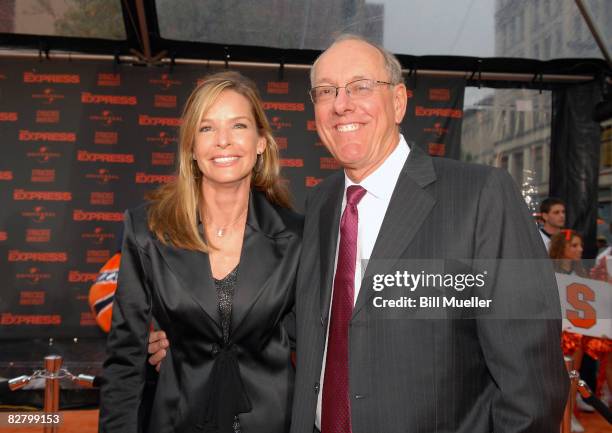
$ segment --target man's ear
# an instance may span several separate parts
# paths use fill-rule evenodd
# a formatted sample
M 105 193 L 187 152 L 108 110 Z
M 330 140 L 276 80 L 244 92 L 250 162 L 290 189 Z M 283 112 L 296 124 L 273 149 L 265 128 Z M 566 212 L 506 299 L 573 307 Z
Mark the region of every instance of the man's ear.
M 396 124 L 400 124 L 404 117 L 406 112 L 408 99 L 406 86 L 402 83 L 401 83 L 394 86 L 393 91 L 393 99 L 395 116 L 395 120 Z

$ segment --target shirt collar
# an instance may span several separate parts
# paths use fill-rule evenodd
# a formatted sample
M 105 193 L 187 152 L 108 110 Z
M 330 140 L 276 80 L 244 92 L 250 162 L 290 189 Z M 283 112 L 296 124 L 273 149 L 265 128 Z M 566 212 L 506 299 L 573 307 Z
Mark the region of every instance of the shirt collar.
M 409 147 L 404 137 L 400 134 L 400 139 L 398 144 L 394 150 L 380 166 L 373 172 L 361 181 L 360 185 L 366 189 L 368 193 L 379 199 L 390 200 L 397 181 L 407 159 L 410 151 Z M 352 185 L 357 185 L 345 173 L 345 189 Z

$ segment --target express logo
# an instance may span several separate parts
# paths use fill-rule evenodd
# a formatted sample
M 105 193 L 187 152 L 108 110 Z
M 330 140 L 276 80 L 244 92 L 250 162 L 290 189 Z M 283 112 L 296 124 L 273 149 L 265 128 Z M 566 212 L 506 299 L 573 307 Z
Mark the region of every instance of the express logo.
M 45 88 L 42 93 L 32 94 L 32 99 L 41 99 L 44 104 L 51 104 L 57 100 L 64 99 L 64 95 L 56 92 L 51 88 Z
M 34 285 L 38 284 L 42 280 L 46 280 L 51 278 L 51 274 L 47 273 L 41 272 L 39 268 L 35 267 L 30 267 L 26 272 L 22 273 L 16 273 L 16 280 L 25 280 L 29 284 Z
M 123 120 L 121 116 L 113 115 L 110 110 L 104 110 L 98 115 L 93 115 L 88 118 L 93 121 L 98 121 L 102 124 L 106 126 L 110 126 L 115 122 L 122 122 Z
M 323 179 L 324 178 L 319 178 L 311 176 L 306 176 L 305 179 L 305 186 L 308 187 L 314 187 L 320 183 Z
M 128 95 L 97 94 L 95 94 L 88 92 L 81 92 L 81 102 L 84 104 L 99 104 L 122 105 L 137 105 L 138 101 L 136 96 Z
M 280 166 L 283 167 L 299 168 L 304 166 L 304 160 L 301 158 L 296 158 L 292 159 L 288 158 L 281 158 L 280 162 Z
M 97 227 L 91 232 L 83 233 L 81 236 L 82 239 L 87 239 L 91 241 L 94 245 L 99 245 L 105 242 L 106 240 L 115 238 L 115 235 L 113 233 L 105 232 L 102 227 Z
M 63 142 L 76 142 L 76 133 L 72 132 L 43 131 L 33 131 L 22 129 L 19 132 L 18 137 L 19 141 L 40 141 Z
M 160 148 L 164 148 L 170 145 L 172 145 L 178 142 L 178 140 L 176 136 L 171 135 L 164 131 L 160 131 L 157 136 L 147 137 L 146 142 L 157 144 Z
M 450 131 L 446 128 L 442 128 L 442 123 L 438 122 L 435 122 L 432 128 L 424 128 L 424 132 L 429 132 L 434 133 L 437 137 L 441 138 Z
M 160 78 L 156 79 L 150 79 L 149 82 L 150 84 L 154 84 L 165 90 L 170 88 L 174 85 L 181 85 L 182 83 L 181 81 L 177 80 L 173 80 L 171 79 L 169 74 L 165 73 L 164 73 L 160 75 Z
M 289 122 L 284 122 L 280 116 L 272 116 L 271 119 L 270 123 L 273 129 L 280 130 L 284 128 L 289 128 L 293 125 Z
M 41 146 L 36 151 L 27 153 L 26 156 L 32 158 L 36 159 L 40 163 L 47 163 L 55 158 L 60 158 L 61 154 L 57 152 L 51 152 L 47 146 Z
M 8 181 L 13 180 L 13 172 L 9 170 L 3 170 L 1 171 L 0 172 L 0 181 Z
M 0 231 L 0 241 L 4 241 L 8 240 L 8 233 L 5 231 Z
M 109 184 L 112 181 L 118 180 L 119 176 L 112 174 L 107 168 L 101 168 L 97 170 L 97 172 L 85 175 L 85 178 L 92 179 L 96 180 L 98 184 L 103 185 Z
M 77 74 L 40 74 L 32 72 L 23 72 L 23 83 L 31 83 L 38 84 L 42 83 L 65 84 L 80 84 L 80 76 Z
M 305 104 L 300 102 L 280 102 L 276 101 L 274 102 L 263 102 L 263 107 L 265 110 L 288 111 L 296 111 L 303 112 L 305 109 Z
M 142 126 L 175 126 L 177 127 L 181 125 L 182 121 L 180 118 L 172 117 L 165 117 L 151 116 L 144 114 L 140 114 L 138 118 L 138 124 Z
M 22 315 L 10 313 L 2 313 L 0 316 L 0 325 L 8 326 L 11 325 L 19 326 L 28 325 L 48 325 L 57 326 L 61 325 L 62 320 L 62 316 L 57 314 L 51 315 Z
M 320 169 L 325 170 L 333 170 L 341 168 L 339 163 L 335 158 L 331 157 L 320 157 Z
M 25 211 L 20 214 L 24 217 L 30 218 L 30 220 L 36 223 L 40 223 L 45 221 L 56 216 L 56 213 L 54 212 L 47 211 L 45 207 L 41 206 L 35 206 L 32 211 Z

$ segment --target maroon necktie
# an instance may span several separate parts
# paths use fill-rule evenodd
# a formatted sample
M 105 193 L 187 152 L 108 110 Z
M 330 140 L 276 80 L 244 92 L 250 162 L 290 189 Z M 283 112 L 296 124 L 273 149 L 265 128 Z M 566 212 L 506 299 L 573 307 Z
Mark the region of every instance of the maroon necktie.
M 341 218 L 340 229 L 340 238 L 335 276 L 333 286 L 333 295 L 327 347 L 327 353 L 323 387 L 321 433 L 351 433 L 351 421 L 349 391 L 348 351 L 348 327 L 352 314 L 354 302 L 354 286 L 358 228 L 358 212 L 357 205 L 367 191 L 359 185 L 352 185 L 346 189 L 346 206 Z

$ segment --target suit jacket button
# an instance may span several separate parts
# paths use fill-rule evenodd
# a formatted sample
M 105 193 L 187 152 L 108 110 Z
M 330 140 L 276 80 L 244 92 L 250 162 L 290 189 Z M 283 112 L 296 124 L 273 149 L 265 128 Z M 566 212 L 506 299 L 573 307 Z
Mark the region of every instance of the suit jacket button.
M 315 383 L 314 388 L 315 394 L 319 395 L 318 394 L 320 390 L 320 385 L 319 383 Z
M 365 396 L 361 394 L 355 394 L 354 397 L 356 399 L 361 399 L 365 398 Z
M 220 350 L 220 346 L 216 343 L 212 345 L 212 355 L 214 356 L 218 355 L 218 354 Z

